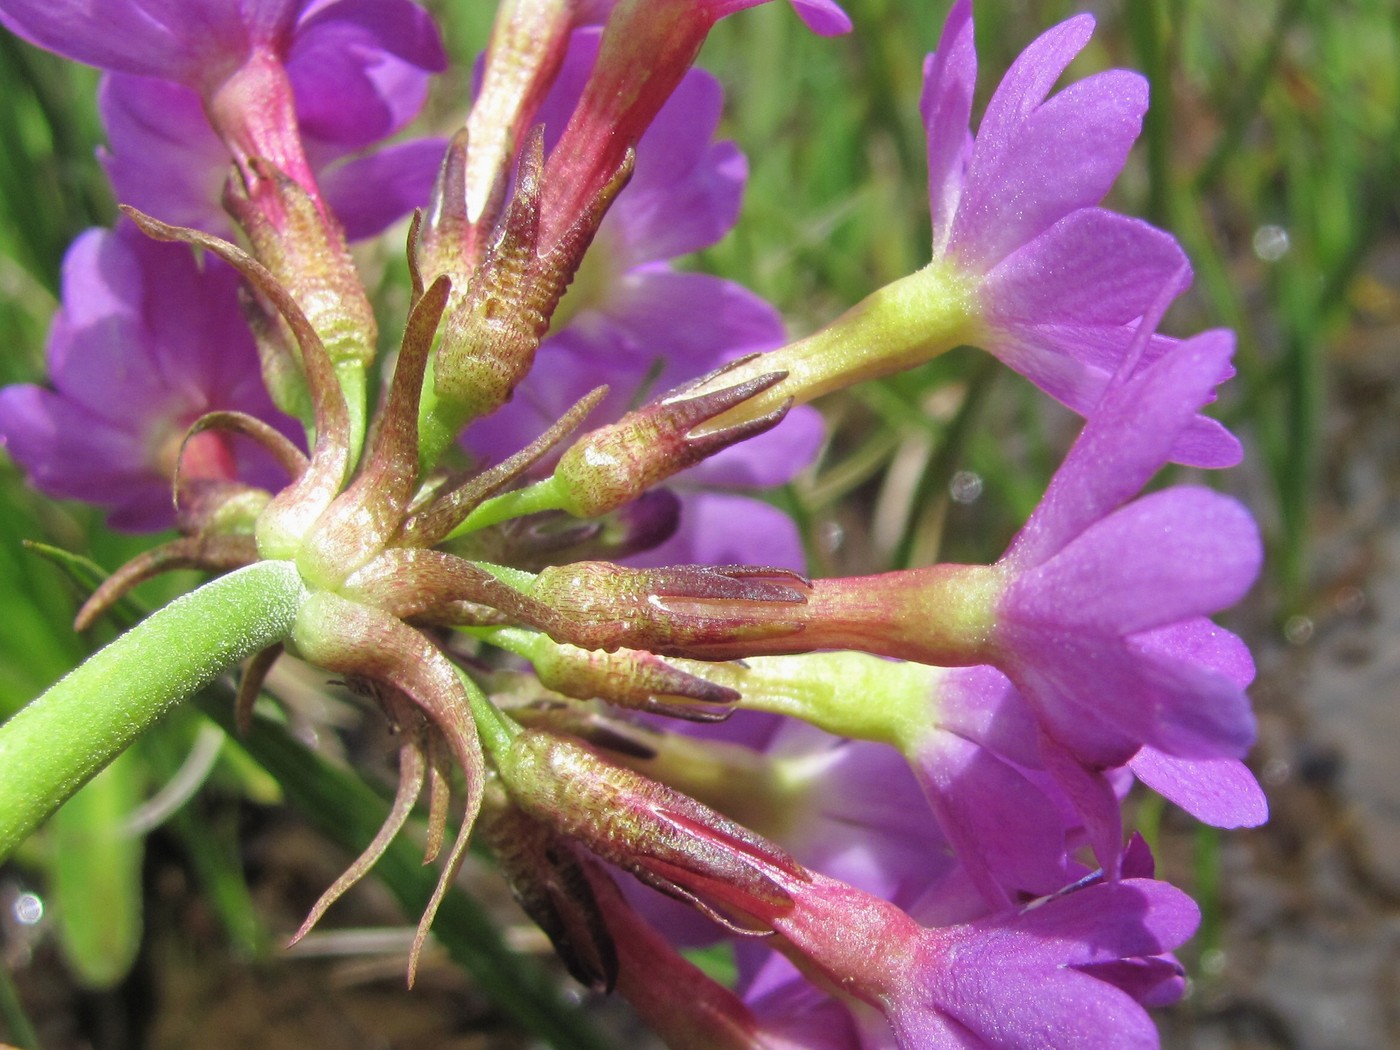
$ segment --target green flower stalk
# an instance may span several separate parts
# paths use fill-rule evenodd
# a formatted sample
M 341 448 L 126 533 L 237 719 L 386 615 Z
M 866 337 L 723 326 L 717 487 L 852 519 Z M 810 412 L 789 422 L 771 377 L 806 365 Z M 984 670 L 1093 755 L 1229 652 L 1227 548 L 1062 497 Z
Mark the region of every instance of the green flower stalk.
M 0 727 L 0 802 L 0 857 L 6 857 L 50 813 L 117 754 L 171 710 L 236 663 L 288 637 L 308 592 L 292 564 L 271 560 L 239 569 L 165 606 L 85 662 Z

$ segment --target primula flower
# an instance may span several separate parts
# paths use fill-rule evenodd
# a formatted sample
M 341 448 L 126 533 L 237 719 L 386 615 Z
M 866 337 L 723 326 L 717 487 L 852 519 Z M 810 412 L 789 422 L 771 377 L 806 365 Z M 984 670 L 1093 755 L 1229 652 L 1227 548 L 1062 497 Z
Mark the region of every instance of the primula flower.
M 1118 175 L 1137 136 L 1147 104 L 1147 81 L 1136 73 L 1114 69 L 1087 77 L 1050 98 L 1048 93 L 1093 32 L 1094 18 L 1084 14 L 1054 27 L 1028 46 L 1012 65 L 989 102 L 974 140 L 967 131 L 977 71 L 970 0 L 961 0 L 951 10 L 937 51 L 928 59 L 921 109 L 927 128 L 935 267 L 942 261 L 978 281 L 979 344 L 1083 416 L 1092 410 L 1134 336 L 1134 322 L 1150 309 L 1163 287 L 1186 263 L 1173 237 L 1139 220 L 1096 207 Z M 1171 458 L 1204 466 L 1227 466 L 1239 461 L 1238 444 L 1214 421 L 1198 416 L 1183 435 Z M 1144 356 L 1144 363 L 1167 351 L 1175 341 L 1157 336 Z
M 1084 760 L 1106 766 L 1123 764 L 1144 744 L 1187 757 L 1238 757 L 1253 739 L 1253 721 L 1237 673 L 1222 673 L 1217 659 L 1200 659 L 1203 646 L 1188 644 L 1200 633 L 1220 631 L 1203 618 L 1238 601 L 1257 575 L 1261 554 L 1257 529 L 1247 511 L 1235 501 L 1205 489 L 1181 486 L 1127 502 L 1161 466 L 1233 353 L 1231 334 L 1216 330 L 1189 340 L 1105 396 L 1053 479 L 1040 505 L 997 565 L 1010 579 L 996 603 L 995 648 L 1054 736 Z
M 1100 860 L 1111 868 L 1122 846 L 1118 799 L 1104 772 L 1127 764 L 1144 747 L 1146 779 L 1171 784 L 1176 797 L 1191 795 L 1192 766 L 1154 762 L 1154 752 L 1189 760 L 1238 760 L 1253 741 L 1254 723 L 1245 692 L 1248 658 L 1234 638 L 1205 618 L 1237 602 L 1256 578 L 1262 554 L 1257 527 L 1241 504 L 1210 490 L 1182 485 L 1128 502 L 1165 463 L 1227 366 L 1234 347 L 1230 333 L 1215 330 L 1186 341 L 1126 379 L 1120 374 L 1093 412 L 1035 512 L 1000 561 L 990 567 L 942 565 L 866 578 L 815 581 L 804 605 L 788 613 L 804 622 L 800 631 L 745 643 L 676 647 L 677 655 L 744 657 L 817 648 L 849 648 L 936 665 L 992 664 L 1008 676 L 1036 713 L 1041 760 L 1083 817 Z M 1145 325 L 1128 357 L 1141 353 L 1149 330 Z M 1226 767 L 1236 781 L 1249 775 L 1240 766 Z M 1242 801 L 1239 822 L 1259 805 Z
M 220 203 L 232 156 L 211 127 L 196 92 L 175 82 L 108 72 L 99 87 L 99 108 L 110 146 L 98 152 L 118 199 L 172 224 L 196 228 L 227 237 L 233 232 L 230 220 Z M 438 138 L 415 139 L 362 154 L 352 153 L 341 143 L 317 140 L 314 124 L 302 118 L 299 127 L 322 197 L 352 242 L 372 236 L 427 200 L 446 142 Z M 399 106 L 393 115 L 406 121 L 413 113 Z M 397 130 L 398 123 L 384 128 L 384 135 Z M 380 121 L 366 121 L 366 127 L 380 127 Z
M 1122 839 L 1118 801 L 1100 772 L 1124 764 L 1145 747 L 1187 760 L 1238 760 L 1254 740 L 1254 726 L 1232 637 L 1205 618 L 1238 602 L 1257 576 L 1262 553 L 1257 529 L 1248 512 L 1235 501 L 1206 489 L 1180 486 L 1127 502 L 1165 462 L 1234 350 L 1228 332 L 1210 332 L 1186 341 L 1133 377 L 1108 391 L 1050 484 L 1042 502 L 994 570 L 1007 581 L 996 602 L 987 650 L 1035 709 L 1042 731 L 1041 751 L 1049 769 L 1085 816 L 1099 859 L 1110 865 Z
M 901 910 L 821 875 L 786 887 L 795 905 L 771 922 L 785 943 L 778 944 L 800 967 L 883 1012 L 903 1050 L 998 1048 L 1002 1050 L 1065 1050 L 1094 1047 L 1157 1048 L 1157 1031 L 1137 998 L 1116 982 L 1123 967 L 1161 969 L 1153 962 L 1185 941 L 1198 925 L 1199 913 L 1187 896 L 1162 882 L 1137 878 L 1071 890 L 1021 910 L 949 926 L 922 926 Z
M 437 32 L 427 13 L 409 0 L 274 0 L 268 3 L 191 0 L 187 2 L 124 0 L 102 4 L 99 14 L 90 3 L 0 0 L 0 23 L 34 43 L 65 56 L 110 71 L 103 88 L 103 114 L 113 138 L 108 165 L 120 198 L 173 221 L 221 231 L 227 227 L 216 211 L 227 163 L 263 156 L 316 196 L 313 168 L 362 149 L 404 126 L 426 98 L 428 74 L 443 69 L 446 61 Z M 406 180 L 426 198 L 434 162 L 421 149 L 398 154 L 396 166 L 410 160 L 415 166 L 385 183 L 392 191 Z M 361 234 L 386 221 L 382 208 L 368 217 L 351 213 L 350 222 Z M 386 168 L 358 166 L 356 178 L 385 174 Z M 210 126 L 225 145 L 221 155 L 210 139 Z
M 634 176 L 614 203 L 595 238 L 581 270 L 555 315 L 555 330 L 541 343 L 535 368 L 516 390 L 512 401 L 466 433 L 465 442 L 476 454 L 496 460 L 510 454 L 544 430 L 592 387 L 607 382 L 611 392 L 595 411 L 594 419 L 614 419 L 639 400 L 706 373 L 733 358 L 779 344 L 783 337 L 783 323 L 772 306 L 739 285 L 710 275 L 675 271 L 668 260 L 716 243 L 735 222 L 747 173 L 746 159 L 732 142 L 712 142 L 723 103 L 722 88 L 708 73 L 690 70 L 639 143 Z M 797 568 L 803 564 L 801 542 L 791 521 L 771 505 L 713 488 L 760 488 L 784 483 L 812 459 L 822 438 L 821 418 L 812 410 L 795 411 L 774 430 L 730 448 L 686 472 L 680 484 L 681 526 L 674 539 L 635 560 L 644 565 L 751 562 Z M 578 30 L 557 80 L 539 112 L 548 149 L 554 147 L 598 52 L 598 31 Z
M 949 14 L 937 51 L 927 59 L 921 109 L 927 130 L 934 257 L 926 268 L 876 292 L 821 331 L 754 362 L 738 379 L 760 371 L 787 370 L 790 377 L 742 408 L 743 415 L 759 414 L 789 396 L 803 402 L 858 381 L 914 366 L 963 343 L 981 346 L 1082 416 L 1091 412 L 1133 339 L 1138 321 L 1189 268 L 1176 239 L 1148 224 L 1099 207 L 1139 133 L 1147 102 L 1147 82 L 1137 73 L 1116 69 L 1095 74 L 1050 96 L 1051 89 L 1092 34 L 1094 19 L 1083 14 L 1047 31 L 1017 58 L 992 96 L 975 139 L 968 130 L 977 70 L 970 0 L 958 0 Z M 1170 459 L 1211 468 L 1239 462 L 1240 444 L 1216 422 L 1200 415 L 1182 433 Z M 1141 359 L 1146 364 L 1175 345 L 1175 340 L 1155 335 Z M 738 410 L 718 423 L 736 421 Z
M 274 409 L 264 388 L 256 348 L 239 310 L 236 273 L 213 257 L 197 262 L 188 247 L 152 242 L 126 222 L 111 230 L 93 229 L 80 236 L 69 249 L 63 268 L 63 303 L 50 332 L 47 357 L 52 390 L 26 384 L 0 389 L 0 441 L 36 487 L 54 497 L 83 500 L 110 508 L 109 523 L 132 532 L 159 529 L 174 521 L 171 485 L 181 441 L 190 425 L 210 410 L 236 410 L 270 421 L 291 435 L 296 429 Z M 180 472 L 185 479 L 240 480 L 260 484 L 277 481 L 276 467 L 251 444 L 208 430 L 195 436 L 185 449 Z
M 901 866 L 888 864 L 888 855 L 899 856 L 896 840 L 913 841 L 915 822 L 908 811 L 918 810 L 921 823 L 928 817 L 907 792 L 882 791 L 880 804 L 861 817 L 851 798 L 863 798 L 859 782 L 904 785 L 908 777 L 888 767 L 902 755 L 918 782 L 947 841 L 934 849 L 953 852 L 969 879 L 990 906 L 1009 904 L 1055 891 L 1072 878 L 1067 851 L 1082 833 L 1074 809 L 1044 771 L 1034 713 L 1004 675 L 988 666 L 948 669 L 888 660 L 854 651 L 750 658 L 738 666 L 681 665 L 741 694 L 741 709 L 793 716 L 778 731 L 755 745 L 774 757 L 798 755 L 801 769 L 823 768 L 822 783 L 807 794 L 824 799 L 823 806 L 838 815 L 836 823 L 868 838 L 884 883 L 829 864 L 829 854 L 812 856 L 780 834 L 774 836 L 802 860 L 859 888 L 895 900 Z M 849 739 L 829 775 L 823 767 L 815 767 L 800 745 L 809 738 Z M 924 868 L 922 886 L 949 873 Z M 843 838 L 839 830 L 814 836 L 820 842 L 837 842 Z M 869 834 L 876 829 L 888 829 L 887 838 Z M 812 823 L 810 819 L 792 822 L 795 828 Z

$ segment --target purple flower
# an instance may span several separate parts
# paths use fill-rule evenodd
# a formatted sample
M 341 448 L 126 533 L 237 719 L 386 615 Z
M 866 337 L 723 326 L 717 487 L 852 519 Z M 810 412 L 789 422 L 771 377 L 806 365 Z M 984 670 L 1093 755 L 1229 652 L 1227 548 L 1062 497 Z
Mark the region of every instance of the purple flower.
M 1190 900 L 1169 885 L 1143 878 L 1076 889 L 1022 910 L 951 926 L 923 927 L 895 907 L 816 874 L 810 882 L 785 884 L 796 904 L 771 922 L 787 943 L 786 951 L 836 986 L 884 1012 L 901 1049 L 996 1047 L 1006 1050 L 1070 1050 L 1093 1047 L 1156 1048 L 1157 1034 L 1125 973 L 1148 967 L 1155 978 L 1161 969 L 1152 962 L 1182 943 L 1194 930 L 1200 915 Z M 1154 990 L 1163 982 L 1141 982 Z
M 426 94 L 425 72 L 443 69 L 445 60 L 436 31 L 426 12 L 408 0 L 102 0 L 0 0 L 0 23 L 36 45 L 77 61 L 106 70 L 178 82 L 207 97 L 258 51 L 269 51 L 283 63 L 298 95 L 300 112 L 316 137 L 358 149 L 402 126 L 420 107 Z
M 1047 894 L 1069 881 L 1067 842 L 1075 821 L 1067 803 L 1044 777 L 1035 715 L 1005 676 L 990 666 L 942 670 L 930 702 L 930 718 L 902 748 L 952 846 L 984 898 L 993 905 L 1009 905 L 1014 899 Z
M 738 356 L 775 346 L 784 339 L 782 322 L 771 306 L 739 285 L 710 275 L 676 272 L 668 260 L 716 243 L 736 221 L 748 167 L 733 142 L 711 142 L 723 104 L 721 86 L 704 71 L 690 70 L 638 144 L 634 177 L 615 201 L 555 318 L 556 330 L 541 344 L 535 366 L 507 406 L 467 431 L 465 442 L 477 454 L 498 460 L 525 445 L 592 387 L 607 382 L 611 392 L 592 418 L 603 422 L 621 416 L 631 404 L 705 373 Z M 797 568 L 803 564 L 801 542 L 789 518 L 766 504 L 715 489 L 768 487 L 788 481 L 815 453 L 823 435 L 819 416 L 810 410 L 796 410 L 774 430 L 722 452 L 679 477 L 683 525 L 675 538 L 644 556 L 643 565 L 699 561 L 763 563 Z M 599 43 L 597 30 L 578 30 L 557 80 L 536 118 L 545 125 L 547 148 L 555 144 L 584 85 Z
M 210 125 L 197 93 L 175 82 L 111 72 L 103 77 L 99 91 L 99 108 L 111 147 L 99 152 L 118 199 L 169 223 L 229 236 L 233 229 L 220 201 L 233 156 Z M 417 139 L 362 154 L 348 154 L 341 144 L 315 139 L 311 126 L 304 120 L 298 125 L 323 199 L 352 241 L 374 236 L 403 215 L 426 202 L 445 146 L 440 138 Z
M 1237 760 L 1253 742 L 1255 724 L 1243 686 L 1249 681 L 1238 641 L 1205 618 L 1239 601 L 1257 575 L 1262 555 L 1258 531 L 1249 513 L 1234 500 L 1203 488 L 1180 486 L 1127 502 L 1164 463 L 1234 352 L 1230 333 L 1216 330 L 1193 338 L 1107 391 L 1056 475 L 1038 508 L 996 567 L 1009 581 L 995 603 L 994 660 L 1032 705 L 1042 728 L 1042 758 L 1085 818 L 1101 861 L 1111 865 L 1121 837 L 1118 806 L 1100 771 L 1125 764 L 1144 748 L 1149 781 L 1189 775 L 1192 768 L 1151 763 L 1155 752 L 1190 760 Z M 1249 823 L 1256 804 L 1241 797 L 1238 823 Z
M 1253 721 L 1239 678 L 1189 655 L 1184 646 L 1163 645 L 1153 631 L 1205 628 L 1204 617 L 1238 602 L 1257 575 L 1261 554 L 1257 528 L 1247 511 L 1235 501 L 1209 490 L 1184 485 L 1127 502 L 1163 464 L 1234 351 L 1231 334 L 1216 330 L 1195 337 L 1106 394 L 1050 484 L 1042 502 L 998 564 L 1011 580 L 997 603 L 996 647 L 1013 679 L 1035 705 L 1050 732 L 1082 759 L 1105 767 L 1124 764 L 1144 745 L 1192 758 L 1238 757 L 1253 739 Z
M 228 227 L 217 206 L 229 163 L 262 155 L 315 194 L 315 171 L 401 129 L 423 105 L 429 74 L 446 66 L 437 32 L 426 12 L 408 0 L 269 0 L 232 3 L 221 0 L 116 0 L 95 11 L 90 3 L 0 0 L 0 22 L 40 46 L 109 71 L 102 88 L 102 113 L 111 138 L 111 152 L 104 158 L 120 199 L 166 219 L 222 232 Z M 441 148 L 403 147 L 389 165 L 350 161 L 345 186 L 378 178 L 379 191 L 344 194 L 346 226 L 363 237 L 425 199 Z
M 296 427 L 274 410 L 263 386 L 256 348 L 238 307 L 236 273 L 212 257 L 199 264 L 186 246 L 154 243 L 124 221 L 114 231 L 91 229 L 75 240 L 64 261 L 63 301 L 48 340 L 48 370 L 54 389 L 19 384 L 0 390 L 0 441 L 34 486 L 53 497 L 78 499 L 110 508 L 109 524 L 125 530 L 144 531 L 167 527 L 173 519 L 171 484 L 179 444 L 190 424 L 209 411 L 235 409 L 275 423 L 291 437 Z M 183 477 L 268 483 L 277 481 L 276 468 L 252 445 L 210 430 L 195 437 L 185 450 Z
M 1091 412 L 1133 338 L 1137 322 L 1187 263 L 1173 237 L 1143 222 L 1097 207 L 1116 178 L 1139 131 L 1147 102 L 1147 82 L 1136 73 L 1114 69 L 1080 80 L 1050 98 L 1049 91 L 1091 36 L 1094 20 L 1086 14 L 1057 25 L 1029 45 L 1010 68 L 990 100 L 975 139 L 967 132 L 977 71 L 970 0 L 959 0 L 950 12 L 938 49 L 927 61 L 921 110 L 927 127 L 934 259 L 977 281 L 979 304 L 977 342 L 1082 416 Z M 1214 421 L 1198 416 L 1186 427 L 1169 455 L 1175 461 L 1214 467 L 1233 465 L 1241 457 L 1238 443 Z M 1145 364 L 1175 346 L 1174 340 L 1156 336 L 1142 358 Z
M 1003 735 L 1004 753 L 955 725 L 942 737 L 936 714 L 923 738 L 912 739 L 908 720 L 892 715 L 892 733 L 921 772 L 943 820 L 985 890 L 1015 868 L 991 860 L 1003 839 L 989 830 L 987 813 L 953 811 L 962 796 L 945 790 L 960 776 L 975 795 L 1000 798 L 1013 787 L 1025 800 L 1034 797 L 997 760 L 1044 768 L 1081 817 L 1100 860 L 1112 871 L 1121 850 L 1119 799 L 1109 773 L 1137 760 L 1145 781 L 1215 823 L 1244 824 L 1262 821 L 1264 806 L 1256 787 L 1231 800 L 1201 780 L 1216 771 L 1247 788 L 1252 778 L 1237 762 L 1254 739 L 1254 722 L 1245 692 L 1253 667 L 1238 640 L 1206 619 L 1238 601 L 1256 578 L 1262 555 L 1258 529 L 1246 509 L 1232 499 L 1203 488 L 1183 486 L 1132 499 L 1169 458 L 1229 363 L 1234 339 L 1222 330 L 1199 335 L 1132 373 L 1151 331 L 1146 324 L 1033 514 L 1000 561 L 990 567 L 940 565 L 871 577 L 814 581 L 803 609 L 802 649 L 851 649 L 933 665 L 992 665 L 1008 677 L 1034 713 L 1039 763 L 1028 762 L 1026 731 Z M 687 647 L 686 656 L 742 658 L 793 651 L 793 637 Z

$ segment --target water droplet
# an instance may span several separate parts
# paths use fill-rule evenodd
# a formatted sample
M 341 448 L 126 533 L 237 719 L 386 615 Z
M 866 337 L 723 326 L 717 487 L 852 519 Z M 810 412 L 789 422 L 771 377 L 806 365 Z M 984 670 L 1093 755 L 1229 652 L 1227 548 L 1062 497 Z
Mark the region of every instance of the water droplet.
M 821 524 L 819 534 L 821 546 L 824 551 L 829 554 L 834 553 L 842 547 L 845 539 L 845 530 L 837 521 L 826 521 Z
M 1366 600 L 1365 592 L 1358 586 L 1351 585 L 1342 588 L 1337 594 L 1334 600 L 1334 606 L 1337 612 L 1344 616 L 1354 616 L 1361 612 L 1365 606 Z
M 981 495 L 983 488 L 983 481 L 979 474 L 969 471 L 958 471 L 953 475 L 949 486 L 951 498 L 956 502 L 963 504 L 969 504 L 975 502 Z
M 29 892 L 25 892 L 18 895 L 13 904 L 12 909 L 15 920 L 22 925 L 30 926 L 35 925 L 41 921 L 44 911 L 44 905 L 42 899 L 36 894 Z
M 1279 758 L 1273 758 L 1266 763 L 1261 771 L 1261 779 L 1267 786 L 1277 786 L 1287 782 L 1292 773 L 1291 766 L 1286 760 Z
M 1271 263 L 1279 261 L 1290 250 L 1290 238 L 1286 229 L 1277 225 L 1265 225 L 1257 228 L 1252 241 L 1253 249 L 1257 257 L 1262 261 Z
M 1312 639 L 1314 632 L 1314 624 L 1311 618 L 1299 614 L 1288 618 L 1284 625 L 1283 632 L 1288 643 L 1295 646 L 1301 646 L 1306 644 Z

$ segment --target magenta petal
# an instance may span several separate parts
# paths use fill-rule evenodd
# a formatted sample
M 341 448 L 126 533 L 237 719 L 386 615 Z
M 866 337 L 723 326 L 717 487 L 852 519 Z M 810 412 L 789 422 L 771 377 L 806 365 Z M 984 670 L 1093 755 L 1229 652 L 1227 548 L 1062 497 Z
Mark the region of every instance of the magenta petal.
M 1080 968 L 1082 972 L 1120 988 L 1145 1007 L 1156 1008 L 1167 1006 L 1180 1001 L 1187 989 L 1185 970 L 1175 958 L 1168 956 L 1127 960 L 1110 963 L 1090 964 Z
M 1197 664 L 1223 676 L 1242 690 L 1250 685 L 1256 675 L 1252 655 L 1242 639 L 1202 616 L 1133 635 L 1133 644 L 1141 650 L 1156 656 Z
M 1008 658 L 1007 672 L 1030 703 L 1046 733 L 1065 746 L 1079 761 L 1099 769 L 1124 765 L 1153 731 L 1156 723 L 1151 711 L 1140 711 L 1134 703 L 1125 714 L 1122 709 L 1132 695 L 1106 702 L 1104 693 L 1096 685 L 1085 685 L 1083 668 L 1097 662 L 1101 650 L 1112 652 L 1112 643 L 1101 639 L 1065 639 L 1062 632 L 1021 629 L 1007 635 L 1016 655 Z
M 849 17 L 834 0 L 789 0 L 794 9 L 806 25 L 816 33 L 826 36 L 841 35 L 851 31 L 852 25 Z
M 711 143 L 723 107 L 723 90 L 717 80 L 701 70 L 689 71 L 638 143 L 635 174 L 607 217 L 609 247 L 614 247 L 624 268 L 677 257 L 714 244 L 735 225 L 748 172 L 746 158 L 732 142 Z
M 926 129 L 934 255 L 940 256 L 946 247 L 962 190 L 965 170 L 972 143 L 969 124 L 977 71 L 977 62 L 970 0 L 958 0 L 948 14 L 937 50 L 926 59 L 920 109 Z
M 894 996 L 890 1018 L 905 1047 L 979 1045 L 975 1042 L 952 1042 L 946 1025 L 934 1023 L 939 1015 L 954 1020 L 989 1046 L 1022 1050 L 1095 1050 L 1105 1047 L 1153 1050 L 1159 1045 L 1156 1030 L 1139 1004 L 1127 992 L 1071 967 L 1161 954 L 1182 942 L 1196 926 L 1200 914 L 1189 899 L 1165 884 L 1142 880 L 1128 880 L 1077 890 L 1005 919 L 929 932 L 925 978 L 903 995 Z
M 132 229 L 125 237 L 106 230 L 88 230 L 71 244 L 63 264 L 63 303 L 50 331 L 48 352 L 49 376 L 59 391 L 97 416 L 118 425 L 135 413 L 151 410 L 152 400 L 161 398 L 164 386 L 158 354 L 149 351 L 133 353 L 131 348 L 144 342 L 144 308 L 147 292 L 141 260 L 172 249 L 189 255 L 188 249 L 146 242 Z
M 1155 655 L 1129 641 L 1077 632 L 1072 627 L 1010 624 L 1003 628 L 1006 647 L 1014 653 L 1007 670 L 1056 740 L 1064 744 L 1079 761 L 1101 769 L 1126 764 L 1144 743 L 1182 756 L 1239 758 L 1254 741 L 1255 724 L 1245 692 L 1224 676 L 1200 665 Z
M 946 731 L 931 730 L 910 761 L 947 838 L 990 904 L 1007 903 L 1007 891 L 1022 891 L 1036 897 L 1050 892 L 1066 882 L 1064 829 L 1057 807 L 1024 776 L 984 748 Z
M 319 183 L 323 196 L 341 223 L 349 240 L 354 241 L 373 237 L 418 207 L 426 207 L 446 145 L 442 139 L 418 139 L 384 148 L 366 156 L 355 158 L 329 168 L 320 175 Z
M 1240 761 L 1231 759 L 1186 759 L 1168 755 L 1152 747 L 1145 747 L 1128 763 L 1134 774 L 1146 785 L 1206 824 L 1222 828 L 1257 827 L 1268 820 L 1268 803 L 1262 789 L 1253 775 Z
M 1081 819 L 1091 847 L 1109 879 L 1116 879 L 1120 874 L 1123 847 L 1123 824 L 1119 798 L 1111 780 L 1103 771 L 1090 767 L 1048 734 L 1042 734 L 1042 754 L 1045 767 Z
M 94 416 L 88 409 L 58 394 L 26 383 L 0 389 L 0 441 L 34 486 L 54 497 L 104 502 L 115 492 L 129 490 L 132 485 L 156 485 L 169 504 L 169 485 L 154 477 L 144 477 L 144 462 L 148 451 L 140 432 Z
M 678 257 L 716 244 L 735 224 L 748 171 L 746 158 L 732 142 L 714 143 L 686 176 L 662 187 L 643 184 L 627 187 L 607 221 L 613 225 L 609 233 L 624 265 L 636 266 Z
M 659 358 L 667 368 L 656 379 L 656 394 L 685 380 L 704 374 L 738 355 L 773 348 L 781 343 L 785 333 L 781 318 L 770 304 L 738 284 L 705 274 L 676 272 L 659 263 L 622 273 L 592 310 L 577 315 L 559 335 L 570 339 L 577 350 L 583 341 L 597 357 L 633 361 L 639 381 Z
M 446 68 L 446 58 L 434 22 L 425 10 L 409 0 L 335 0 L 318 6 L 299 26 L 285 64 L 295 93 L 297 114 L 306 135 L 350 149 L 359 149 L 400 129 L 417 113 L 426 97 L 429 73 Z
M 100 154 L 118 199 L 173 225 L 189 226 L 225 236 L 231 235 L 230 221 L 218 203 L 230 171 L 231 155 L 210 128 L 197 92 L 174 82 L 111 72 L 102 78 L 98 104 L 111 148 Z
M 1201 919 L 1198 907 L 1184 892 L 1164 882 L 1146 879 L 1127 879 L 1117 882 L 1107 882 L 1068 892 L 1001 923 L 1010 937 L 1018 941 L 1027 958 L 1056 959 L 1073 966 L 1107 963 L 1126 958 L 1155 956 L 1177 948 L 1193 935 Z
M 1041 324 L 1126 325 L 1147 313 L 1165 282 L 1187 267 L 1187 258 L 1174 237 L 1140 220 L 1095 207 L 1085 207 L 1072 212 L 998 263 L 988 274 L 982 292 L 988 323 L 995 327 L 1017 321 Z
M 1005 675 L 993 667 L 984 665 L 943 670 L 938 683 L 934 709 L 936 722 L 941 728 L 981 745 L 1001 756 L 1024 767 L 1035 768 L 1040 764 L 1037 726 L 1025 701 Z
M 1112 69 L 1070 85 L 1015 125 L 1001 127 L 990 104 L 969 162 L 965 192 L 950 247 L 971 269 L 983 271 L 1075 210 L 1099 203 L 1122 169 L 1129 149 L 1138 136 L 1147 101 L 1147 83 L 1139 74 Z
M 979 1046 L 1020 1050 L 1100 1050 L 1110 1046 L 1116 1050 L 1159 1050 L 1157 1028 L 1139 1004 L 1127 992 L 1074 970 L 1044 973 L 1026 967 L 1004 968 L 995 974 L 984 967 L 981 973 L 969 974 L 966 980 L 950 981 L 961 998 L 976 999 L 976 1005 L 954 1013 L 955 1017 L 986 1041 Z M 913 1047 L 926 1044 L 909 1042 L 902 1045 Z
M 1019 241 L 1005 244 L 1001 231 L 986 224 L 989 216 L 997 213 L 996 173 L 1014 156 L 1023 124 L 1042 102 L 1075 55 L 1081 50 L 1092 34 L 1094 23 L 1090 16 L 1082 15 L 1055 26 L 1029 45 L 1013 63 L 988 104 L 969 161 L 962 205 L 954 222 L 950 245 L 963 261 L 977 271 L 984 271 Z
M 1257 527 L 1246 509 L 1236 501 L 1207 489 L 1179 487 L 1145 496 L 1089 528 L 1049 561 L 1013 583 L 1017 616 L 1047 622 L 1058 620 L 1078 628 L 1126 635 L 1227 608 L 1242 598 L 1256 578 L 1263 554 Z
M 254 40 L 272 43 L 287 31 L 294 16 L 309 0 L 269 0 L 263 4 L 231 3 L 226 0 L 109 0 L 100 4 L 90 0 L 6 0 L 0 7 L 0 23 L 31 42 L 64 56 L 100 68 L 197 84 L 210 68 L 227 67 L 229 60 L 241 58 Z
M 1223 469 L 1236 466 L 1243 460 L 1244 451 L 1239 439 L 1217 420 L 1202 415 L 1198 415 L 1192 419 L 1178 436 L 1170 451 L 1170 462 L 1205 469 Z
M 1233 350 L 1233 338 L 1228 332 L 1212 331 L 1187 341 L 1145 368 L 1103 400 L 1085 426 L 1054 477 L 1037 510 L 1012 543 L 1006 558 L 1025 565 L 1040 562 L 1111 510 L 1133 496 L 1165 462 L 1179 434 L 1210 395 Z

